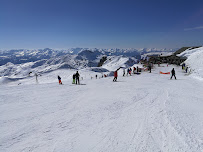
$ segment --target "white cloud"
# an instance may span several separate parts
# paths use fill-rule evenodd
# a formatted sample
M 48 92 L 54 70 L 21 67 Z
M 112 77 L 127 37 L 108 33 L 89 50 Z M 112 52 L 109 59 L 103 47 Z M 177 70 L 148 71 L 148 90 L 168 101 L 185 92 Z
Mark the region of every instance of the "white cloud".
M 198 26 L 200 27 L 187 28 L 184 29 L 184 31 L 188 31 L 193 30 L 203 29 L 203 26 Z

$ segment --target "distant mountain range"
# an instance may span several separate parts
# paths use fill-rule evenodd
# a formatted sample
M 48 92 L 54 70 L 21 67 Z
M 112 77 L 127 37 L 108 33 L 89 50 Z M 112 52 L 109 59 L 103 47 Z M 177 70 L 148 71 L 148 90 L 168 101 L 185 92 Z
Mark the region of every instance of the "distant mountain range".
M 135 57 L 139 60 L 143 54 L 152 53 L 161 53 L 166 52 L 164 53 L 173 52 L 177 50 L 178 49 L 157 49 L 153 48 L 147 49 L 148 48 L 140 49 L 132 49 L 134 48 L 126 49 L 116 49 L 118 48 L 112 49 L 101 49 L 93 48 L 95 49 L 81 48 L 75 48 L 64 50 L 56 50 L 48 48 L 43 49 L 31 50 L 23 49 L 0 51 L 0 66 L 10 62 L 14 64 L 19 64 L 38 61 L 44 59 L 49 59 L 58 57 L 66 55 L 78 55 L 77 59 L 83 59 L 85 58 L 81 56 L 85 56 L 86 59 L 89 60 L 95 59 L 95 56 L 99 56 L 103 55 L 110 56 L 118 56 L 131 57 Z
M 114 62 L 122 60 L 126 62 L 122 63 L 122 64 L 127 66 L 131 66 L 137 62 L 143 55 L 152 54 L 164 54 L 172 53 L 178 49 L 119 49 L 98 49 L 76 48 L 65 50 L 56 50 L 45 48 L 46 49 L 31 50 L 27 50 L 23 49 L 15 50 L 0 51 L 0 76 L 11 76 L 20 77 L 27 76 L 30 72 L 35 73 L 40 73 L 51 72 L 51 71 L 64 68 L 69 69 L 79 69 L 89 67 L 95 67 L 102 66 L 106 62 L 110 62 L 114 60 Z

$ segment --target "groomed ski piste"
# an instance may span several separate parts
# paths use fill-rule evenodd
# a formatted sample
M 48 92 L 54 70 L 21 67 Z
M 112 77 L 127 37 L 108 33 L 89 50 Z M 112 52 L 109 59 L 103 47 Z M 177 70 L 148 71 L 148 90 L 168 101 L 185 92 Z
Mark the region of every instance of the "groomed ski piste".
M 192 68 L 194 72 L 188 75 L 182 70 L 180 66 L 161 64 L 161 67 L 156 66 L 152 69 L 152 73 L 147 72 L 143 72 L 139 75 L 126 76 L 122 77 L 122 70 L 119 70 L 118 77 L 118 82 L 113 82 L 113 77 L 100 78 L 98 73 L 98 80 L 94 77 L 96 73 L 88 69 L 78 70 L 83 78 L 80 85 L 71 84 L 72 75 L 76 70 L 59 70 L 48 73 L 38 77 L 38 83 L 35 82 L 35 77 L 28 78 L 7 83 L 0 85 L 0 151 L 5 152 L 91 152 L 203 152 L 203 83 L 201 73 L 196 71 L 201 71 L 203 65 L 196 66 L 200 53 L 195 57 L 190 56 L 186 62 Z M 177 80 L 174 79 L 170 80 L 170 75 L 161 74 L 158 72 L 169 72 L 175 67 Z M 61 75 L 63 85 L 59 85 L 57 79 L 57 75 Z M 114 65 L 116 70 L 118 65 Z M 6 79 L 0 81 L 10 81 Z M 195 70 L 192 66 L 195 65 Z

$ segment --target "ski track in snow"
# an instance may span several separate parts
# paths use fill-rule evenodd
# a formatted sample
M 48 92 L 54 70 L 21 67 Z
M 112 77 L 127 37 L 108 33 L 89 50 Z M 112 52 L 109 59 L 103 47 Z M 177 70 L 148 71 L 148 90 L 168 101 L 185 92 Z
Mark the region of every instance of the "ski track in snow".
M 168 80 L 170 76 L 157 74 L 161 67 L 155 67 L 151 74 L 145 72 L 140 75 L 136 75 L 125 77 L 118 76 L 118 82 L 112 83 L 112 77 L 95 80 L 82 80 L 86 85 L 82 85 L 76 86 L 67 84 L 70 82 L 64 81 L 64 85 L 60 85 L 52 83 L 47 84 L 10 86 L 10 85 L 0 86 L 0 135 L 0 151 L 5 152 L 26 152 L 30 151 L 35 152 L 43 151 L 52 152 L 140 152 L 203 152 L 203 97 L 202 92 L 203 84 L 196 80 L 184 75 L 179 67 L 175 67 L 178 80 Z

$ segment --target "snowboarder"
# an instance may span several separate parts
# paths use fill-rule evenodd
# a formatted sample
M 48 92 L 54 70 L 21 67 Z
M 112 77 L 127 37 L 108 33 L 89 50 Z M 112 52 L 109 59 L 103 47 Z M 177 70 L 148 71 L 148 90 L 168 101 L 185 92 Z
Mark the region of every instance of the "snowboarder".
M 58 78 L 59 84 L 62 84 L 61 78 L 58 74 Z
M 75 75 L 76 81 L 76 85 L 81 83 L 79 81 L 80 74 L 79 76 L 78 70 Z
M 73 74 L 73 82 L 71 83 L 75 84 L 75 80 L 76 74 Z
M 172 74 L 171 78 L 170 78 L 171 80 L 174 75 L 175 79 L 176 79 L 174 67 L 171 72 Z

